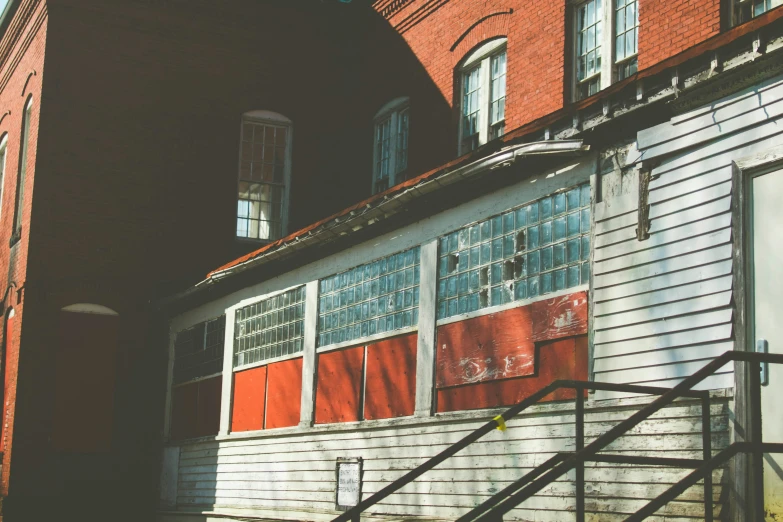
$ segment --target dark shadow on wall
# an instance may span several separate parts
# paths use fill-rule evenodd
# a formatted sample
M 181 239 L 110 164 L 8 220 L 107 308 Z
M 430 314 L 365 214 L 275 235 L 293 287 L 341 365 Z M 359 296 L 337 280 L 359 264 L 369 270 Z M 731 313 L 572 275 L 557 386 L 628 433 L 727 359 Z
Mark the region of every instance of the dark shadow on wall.
M 149 520 L 158 505 L 158 486 L 166 371 L 166 321 L 155 315 L 154 303 L 201 280 L 208 271 L 259 246 L 235 240 L 240 119 L 247 110 L 268 110 L 287 115 L 294 123 L 290 220 L 293 231 L 371 195 L 373 115 L 388 101 L 404 95 L 411 99 L 409 176 L 417 175 L 453 157 L 454 148 L 451 108 L 402 37 L 366 2 L 341 3 L 312 0 L 240 0 L 229 2 L 159 0 L 61 0 L 48 5 L 46 54 L 35 175 L 35 188 L 27 276 L 35 285 L 25 293 L 28 331 L 22 331 L 10 495 L 5 506 L 5 519 L 11 521 L 56 515 L 58 520 L 107 520 Z M 120 312 L 120 340 L 110 452 L 57 454 L 50 443 L 55 407 L 56 343 L 46 320 L 56 317 L 61 303 L 109 303 Z M 202 456 L 204 470 L 215 466 Z

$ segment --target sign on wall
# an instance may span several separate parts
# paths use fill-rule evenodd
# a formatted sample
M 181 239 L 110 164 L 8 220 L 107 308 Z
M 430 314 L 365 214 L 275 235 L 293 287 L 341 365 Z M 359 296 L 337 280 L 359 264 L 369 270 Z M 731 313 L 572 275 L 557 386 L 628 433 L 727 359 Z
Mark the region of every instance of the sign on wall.
M 338 458 L 336 464 L 336 508 L 339 510 L 346 510 L 357 505 L 361 499 L 362 457 L 357 458 Z

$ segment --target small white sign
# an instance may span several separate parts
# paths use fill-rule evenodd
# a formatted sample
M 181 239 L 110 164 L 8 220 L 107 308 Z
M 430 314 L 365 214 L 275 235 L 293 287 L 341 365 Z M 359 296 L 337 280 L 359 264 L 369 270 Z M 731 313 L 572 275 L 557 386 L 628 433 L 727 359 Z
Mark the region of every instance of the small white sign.
M 336 502 L 339 508 L 347 508 L 355 506 L 360 502 L 361 492 L 361 462 L 356 459 L 337 461 L 337 495 Z

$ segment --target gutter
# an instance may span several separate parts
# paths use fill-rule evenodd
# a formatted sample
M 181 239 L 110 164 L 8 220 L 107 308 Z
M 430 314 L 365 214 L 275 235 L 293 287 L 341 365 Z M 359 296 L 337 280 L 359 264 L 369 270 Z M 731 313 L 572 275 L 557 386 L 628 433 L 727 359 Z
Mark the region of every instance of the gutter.
M 502 149 L 490 155 L 435 177 L 430 178 L 392 195 L 387 195 L 375 201 L 368 202 L 364 207 L 340 214 L 314 229 L 303 233 L 274 249 L 230 267 L 210 273 L 207 278 L 185 291 L 168 298 L 164 302 L 173 302 L 198 292 L 228 277 L 269 262 L 293 255 L 299 251 L 343 237 L 396 214 L 410 202 L 444 187 L 485 172 L 510 166 L 521 157 L 543 155 L 574 155 L 589 151 L 589 145 L 584 145 L 583 140 L 553 140 L 513 145 Z

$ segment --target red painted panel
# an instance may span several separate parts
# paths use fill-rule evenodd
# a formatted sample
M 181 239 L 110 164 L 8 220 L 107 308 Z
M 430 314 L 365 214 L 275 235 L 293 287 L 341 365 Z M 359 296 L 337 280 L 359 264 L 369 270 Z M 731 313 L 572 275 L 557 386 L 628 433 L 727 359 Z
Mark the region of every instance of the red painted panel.
M 198 383 L 192 383 L 173 388 L 172 393 L 172 406 L 171 413 L 172 417 L 171 426 L 171 437 L 178 440 L 196 436 L 197 430 L 198 404 Z
M 231 431 L 235 432 L 257 430 L 263 429 L 266 387 L 267 383 L 267 367 L 264 366 L 234 373 L 234 380 Z
M 588 297 L 586 291 L 571 294 L 533 303 L 529 305 L 531 309 L 532 327 L 532 341 L 546 341 L 566 337 L 586 334 L 588 325 Z
M 198 411 L 197 436 L 202 436 L 215 435 L 219 432 L 221 399 L 222 391 L 222 376 L 217 377 L 204 380 L 198 382 Z
M 364 415 L 365 419 L 381 419 L 413 415 L 415 406 L 415 391 L 417 340 L 417 334 L 413 334 L 393 338 L 368 346 L 367 351 L 365 402 Z
M 300 422 L 303 358 L 297 358 L 268 365 L 268 389 L 266 419 L 266 429 L 295 426 Z
M 583 334 L 587 332 L 587 292 L 576 293 L 536 302 L 532 304 L 445 325 L 438 328 L 436 386 L 440 388 L 531 375 L 535 369 L 535 342 L 549 340 Z
M 539 361 L 537 375 L 499 380 L 444 389 L 437 391 L 437 411 L 442 412 L 507 406 L 515 404 L 557 379 L 572 379 L 583 380 L 587 379 L 587 336 L 582 336 L 544 343 L 537 351 Z M 575 391 L 562 389 L 544 398 L 542 402 L 575 398 Z
M 59 330 L 59 344 L 57 349 L 52 437 L 52 446 L 55 450 L 69 452 L 105 452 L 111 450 L 113 423 L 113 414 L 119 318 L 115 316 L 67 312 L 61 312 Z
M 359 420 L 359 406 L 361 389 L 364 352 L 364 346 L 319 354 L 318 359 L 317 384 L 315 410 L 315 422 L 319 424 L 355 421 Z
M 436 385 L 439 388 L 533 374 L 534 368 L 534 356 L 535 346 L 532 340 L 532 329 L 531 308 L 527 306 L 448 324 L 437 329 L 437 360 Z

